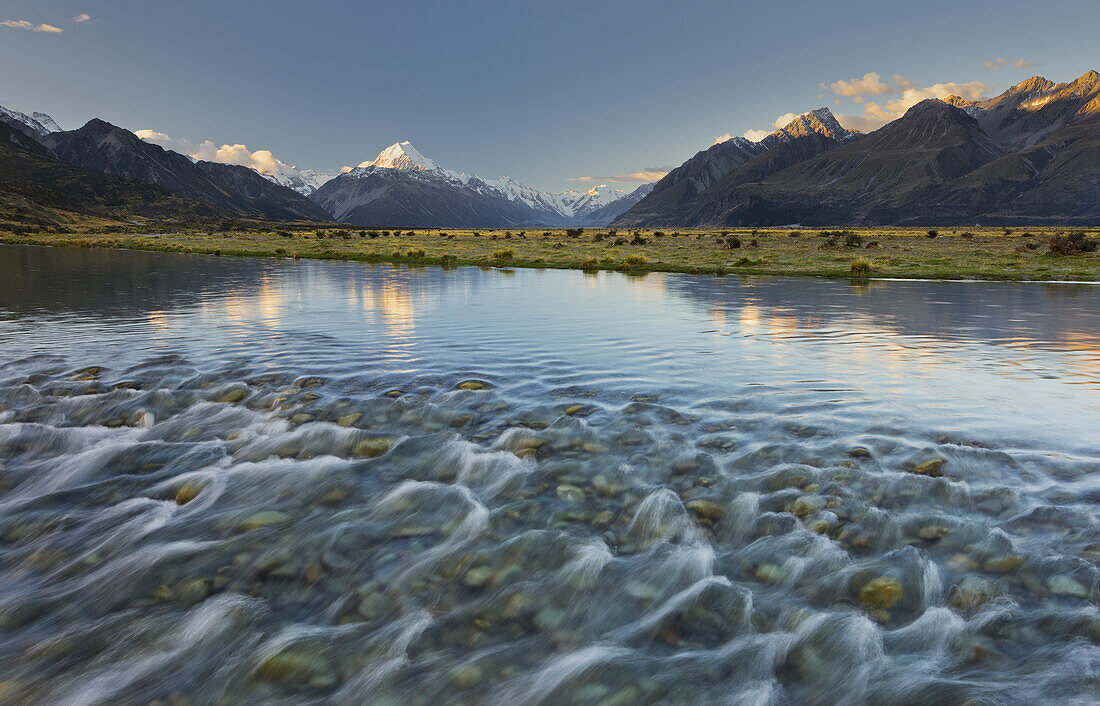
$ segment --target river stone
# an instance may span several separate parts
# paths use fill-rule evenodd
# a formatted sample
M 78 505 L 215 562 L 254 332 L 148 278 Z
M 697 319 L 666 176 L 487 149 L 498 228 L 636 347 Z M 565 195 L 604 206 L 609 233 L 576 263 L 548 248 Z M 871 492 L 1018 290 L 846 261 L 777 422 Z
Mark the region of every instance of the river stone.
M 193 480 L 189 480 L 182 485 L 177 492 L 176 497 L 176 501 L 178 505 L 185 505 L 193 500 L 200 494 L 204 487 L 203 483 Z
M 933 459 L 924 462 L 913 467 L 912 472 L 913 474 L 933 477 L 939 477 L 943 476 L 942 467 L 945 462 L 941 459 Z
M 365 439 L 360 441 L 354 446 L 352 451 L 353 455 L 362 457 L 371 458 L 380 456 L 387 452 L 392 446 L 393 442 L 390 438 L 381 438 Z
M 359 411 L 338 417 L 337 424 L 342 427 L 352 427 L 363 415 Z
M 483 673 L 482 669 L 478 666 L 474 664 L 465 664 L 454 667 L 450 671 L 450 677 L 455 687 L 460 690 L 468 689 L 473 687 L 482 679 Z
M 889 609 L 897 605 L 903 596 L 902 586 L 896 578 L 890 577 L 875 577 L 868 582 L 860 589 L 859 598 L 862 605 L 875 609 Z
M 810 494 L 798 498 L 791 504 L 791 512 L 800 518 L 804 518 L 826 507 L 827 501 L 824 496 Z
M 564 501 L 572 503 L 583 503 L 585 499 L 585 494 L 583 490 L 577 486 L 566 484 L 562 484 L 556 487 L 556 493 L 557 497 Z
M 928 525 L 920 528 L 918 535 L 921 539 L 933 541 L 943 539 L 949 532 L 947 527 L 936 525 Z
M 857 446 L 852 448 L 847 453 L 854 458 L 867 458 L 871 456 L 871 452 L 866 448 Z
M 335 686 L 338 680 L 336 670 L 326 658 L 300 647 L 290 647 L 267 658 L 261 663 L 256 673 L 263 680 L 308 686 L 315 689 L 329 689 Z
M 656 599 L 660 594 L 658 589 L 650 585 L 640 581 L 634 580 L 630 580 L 625 583 L 624 589 L 628 595 L 638 600 L 647 602 Z
M 701 499 L 697 499 L 687 503 L 687 508 L 701 519 L 711 521 L 719 519 L 722 515 L 724 511 L 722 507 L 713 501 Z
M 610 477 L 604 474 L 599 474 L 592 479 L 592 487 L 597 493 L 607 496 L 613 496 L 623 492 L 629 487 L 623 480 Z
M 1008 556 L 998 558 L 990 559 L 984 562 L 983 567 L 988 571 L 992 571 L 998 573 L 1010 573 L 1019 569 L 1024 564 L 1024 558 L 1019 555 L 1006 555 Z
M 480 566 L 473 568 L 466 572 L 463 578 L 463 583 L 467 586 L 475 588 L 484 587 L 493 575 L 493 571 L 491 567 L 487 566 Z
M 377 592 L 372 592 L 362 598 L 357 607 L 357 611 L 365 620 L 372 620 L 383 614 L 387 609 L 389 602 L 387 598 L 383 593 Z
M 1072 577 L 1065 575 L 1056 575 L 1049 578 L 1046 583 L 1051 592 L 1055 595 L 1080 598 L 1086 598 L 1090 595 L 1088 589 L 1081 583 Z
M 610 526 L 615 521 L 615 516 L 613 512 L 609 510 L 605 510 L 596 514 L 591 521 L 591 525 L 598 528 L 602 528 Z
M 585 406 L 578 404 L 567 407 L 564 411 L 565 414 L 571 416 L 583 410 Z
M 954 608 L 962 610 L 969 610 L 977 607 L 987 602 L 993 594 L 993 590 L 989 583 L 983 578 L 971 575 L 964 578 L 954 589 L 949 600 L 949 605 Z
M 469 381 L 465 381 L 459 384 L 457 387 L 462 390 L 480 390 L 484 389 L 486 385 L 482 381 L 471 380 Z
M 552 606 L 547 606 L 538 612 L 534 619 L 534 623 L 539 630 L 553 630 L 560 626 L 564 619 L 565 615 L 563 611 Z
M 244 400 L 247 396 L 247 390 L 242 388 L 233 388 L 228 391 L 218 398 L 217 402 L 228 403 L 236 403 Z
M 277 524 L 281 524 L 287 522 L 290 518 L 287 514 L 276 511 L 263 511 L 254 514 L 248 517 L 240 523 L 239 529 L 243 531 L 249 531 Z

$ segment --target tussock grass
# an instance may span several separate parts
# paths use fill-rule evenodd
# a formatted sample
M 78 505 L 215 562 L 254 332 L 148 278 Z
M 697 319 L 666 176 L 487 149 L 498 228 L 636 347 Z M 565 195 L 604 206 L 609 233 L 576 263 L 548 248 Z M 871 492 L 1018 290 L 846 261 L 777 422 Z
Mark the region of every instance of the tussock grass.
M 582 231 L 560 229 L 543 231 L 401 230 L 364 229 L 338 224 L 319 229 L 317 224 L 268 224 L 252 222 L 207 222 L 191 224 L 104 224 L 87 222 L 62 229 L 21 226 L 17 231 L 0 224 L 0 242 L 80 247 L 119 248 L 214 255 L 346 260 L 414 266 L 433 265 L 452 267 L 471 265 L 646 272 L 650 271 L 744 275 L 806 275 L 847 278 L 873 276 L 887 277 L 1076 280 L 1100 281 L 1100 252 L 1091 248 L 1100 236 L 1100 229 L 1030 228 L 1026 234 L 1000 228 L 936 229 L 937 237 L 928 238 L 929 228 L 870 228 L 816 231 L 779 229 L 749 231 L 697 229 L 675 231 L 631 230 L 627 238 L 611 229 Z M 858 253 L 874 249 L 873 262 Z M 873 269 L 864 273 L 861 260 Z

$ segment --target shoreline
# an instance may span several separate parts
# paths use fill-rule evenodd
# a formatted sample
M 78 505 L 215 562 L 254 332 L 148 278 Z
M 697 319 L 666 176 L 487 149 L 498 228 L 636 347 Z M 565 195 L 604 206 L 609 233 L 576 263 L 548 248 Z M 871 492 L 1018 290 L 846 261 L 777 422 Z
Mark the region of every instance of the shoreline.
M 778 229 L 708 229 L 672 231 L 607 229 L 379 231 L 370 229 L 324 228 L 291 232 L 278 230 L 233 233 L 177 232 L 136 233 L 0 234 L 0 244 L 117 249 L 240 257 L 333 260 L 415 266 L 569 269 L 590 272 L 608 271 L 632 274 L 659 272 L 701 275 L 794 276 L 875 281 L 908 280 L 1100 284 L 1100 252 L 1053 256 L 1047 248 L 1051 236 L 1082 230 L 1058 228 L 1016 232 L 1000 228 L 942 231 L 907 228 L 864 228 L 837 230 Z M 1085 233 L 1095 239 L 1100 233 L 1095 228 Z

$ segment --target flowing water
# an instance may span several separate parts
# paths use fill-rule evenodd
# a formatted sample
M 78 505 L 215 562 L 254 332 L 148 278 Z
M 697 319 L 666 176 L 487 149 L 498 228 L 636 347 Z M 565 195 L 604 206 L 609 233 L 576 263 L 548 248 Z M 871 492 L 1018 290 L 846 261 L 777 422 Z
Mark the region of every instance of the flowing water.
M 124 252 L 3 247 L 0 258 L 0 703 L 114 704 L 119 703 L 596 703 L 1087 703 L 1100 699 L 1100 288 L 1086 285 L 830 281 L 392 267 Z

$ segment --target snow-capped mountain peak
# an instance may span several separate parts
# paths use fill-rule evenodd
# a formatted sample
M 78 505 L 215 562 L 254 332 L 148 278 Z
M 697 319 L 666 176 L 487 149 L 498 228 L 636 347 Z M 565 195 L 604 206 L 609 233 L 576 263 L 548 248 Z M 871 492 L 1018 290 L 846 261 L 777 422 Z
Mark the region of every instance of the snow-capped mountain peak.
M 433 171 L 439 169 L 439 165 L 419 152 L 409 140 L 393 144 L 385 149 L 372 161 L 360 163 L 359 168 L 373 167 L 406 170 L 425 171 Z
M 29 115 L 0 106 L 0 119 L 17 122 L 28 128 L 38 137 L 43 137 L 48 134 L 61 131 L 60 127 L 50 116 L 40 112 L 35 112 Z

